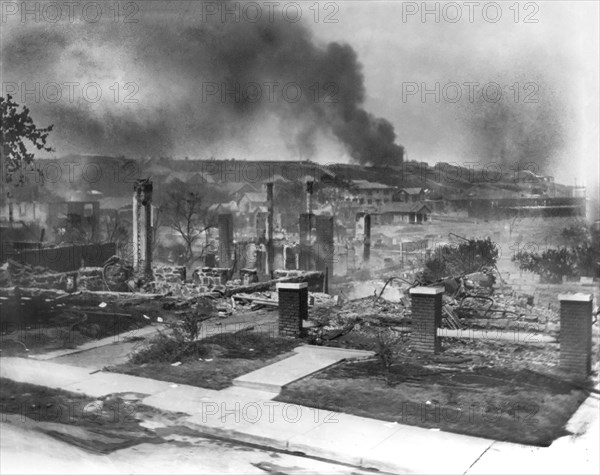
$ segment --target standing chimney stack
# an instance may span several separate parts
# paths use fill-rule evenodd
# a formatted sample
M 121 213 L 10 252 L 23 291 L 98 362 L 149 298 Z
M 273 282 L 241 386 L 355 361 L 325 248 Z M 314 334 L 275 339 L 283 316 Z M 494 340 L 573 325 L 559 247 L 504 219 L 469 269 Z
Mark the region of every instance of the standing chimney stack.
M 139 179 L 134 184 L 133 207 L 133 258 L 134 268 L 139 278 L 145 281 L 150 281 L 152 277 L 152 202 L 153 186 L 150 179 Z
M 270 274 L 274 271 L 273 267 L 274 259 L 273 236 L 273 207 L 274 209 L 273 200 L 273 182 L 266 183 L 267 197 L 267 247 L 267 266 L 266 273 Z
M 312 181 L 307 181 L 306 184 L 306 194 L 307 192 L 306 199 L 306 213 L 310 215 L 312 214 L 312 204 L 313 188 L 314 182 Z

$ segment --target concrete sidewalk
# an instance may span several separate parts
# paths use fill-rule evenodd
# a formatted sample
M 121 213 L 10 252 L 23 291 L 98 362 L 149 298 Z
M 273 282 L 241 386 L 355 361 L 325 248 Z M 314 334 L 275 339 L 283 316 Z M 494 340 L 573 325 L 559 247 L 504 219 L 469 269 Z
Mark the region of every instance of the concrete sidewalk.
M 18 381 L 58 388 L 97 397 L 116 392 L 133 392 L 147 394 L 141 403 L 163 410 L 186 414 L 177 422 L 200 432 L 239 441 L 290 451 L 395 473 L 598 473 L 598 409 L 598 396 L 590 397 L 571 419 L 568 429 L 576 435 L 560 438 L 547 448 L 531 447 L 398 424 L 274 401 L 277 392 L 235 386 L 219 391 L 113 373 L 91 372 L 83 368 L 21 358 L 0 358 L 0 376 Z M 312 347 L 301 347 L 300 353 L 310 354 Z M 285 366 L 281 364 L 276 372 L 285 372 Z

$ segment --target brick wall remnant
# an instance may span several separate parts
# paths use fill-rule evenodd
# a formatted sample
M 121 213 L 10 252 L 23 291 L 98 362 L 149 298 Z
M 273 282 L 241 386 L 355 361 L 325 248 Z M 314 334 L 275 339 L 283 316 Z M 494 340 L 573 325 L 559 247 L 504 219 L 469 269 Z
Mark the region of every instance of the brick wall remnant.
M 226 284 L 228 280 L 229 268 L 204 267 L 200 269 L 197 269 L 193 272 L 192 279 L 195 283 L 211 288 L 215 286 L 221 286 Z
M 316 270 L 324 272 L 328 269 L 331 274 L 333 271 L 334 249 L 334 222 L 332 216 L 316 216 Z
M 371 242 L 371 217 L 368 213 L 364 217 L 364 229 L 363 252 L 363 261 L 368 262 L 370 258 Z
M 306 271 L 315 270 L 314 253 L 312 239 L 312 229 L 315 218 L 314 214 L 304 213 L 300 215 L 299 224 L 299 235 L 300 247 L 299 254 L 300 252 L 299 263 L 300 269 Z
M 416 287 L 409 290 L 411 297 L 412 325 L 411 344 L 412 348 L 418 351 L 429 353 L 437 353 L 440 349 L 440 341 L 437 334 L 437 329 L 441 326 L 442 303 L 443 287 Z

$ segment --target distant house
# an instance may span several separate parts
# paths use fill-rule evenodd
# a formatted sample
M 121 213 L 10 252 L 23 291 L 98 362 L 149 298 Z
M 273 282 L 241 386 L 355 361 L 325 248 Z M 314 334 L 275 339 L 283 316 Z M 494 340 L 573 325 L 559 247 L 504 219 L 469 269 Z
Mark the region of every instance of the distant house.
M 410 187 L 408 188 L 403 188 L 394 194 L 394 201 L 400 202 L 411 203 L 419 202 L 424 201 L 427 191 L 426 189 L 418 187 Z
M 66 202 L 52 202 L 48 204 L 47 225 L 51 228 L 67 228 L 69 227 L 78 228 L 85 231 L 92 240 L 96 238 L 99 228 L 100 206 L 99 201 L 70 201 Z
M 241 213 L 252 213 L 262 206 L 266 206 L 267 202 L 267 197 L 266 193 L 252 192 L 248 192 L 243 195 L 238 202 L 238 208 Z
M 25 223 L 43 223 L 47 220 L 48 208 L 48 203 L 32 202 L 13 202 L 11 201 L 0 207 L 0 221 L 13 221 Z
M 377 205 L 392 202 L 393 193 L 395 188 L 384 184 L 372 182 L 365 180 L 353 180 L 349 189 L 344 196 L 347 201 L 352 201 L 362 205 Z
M 274 183 L 283 184 L 288 183 L 292 180 L 290 180 L 284 177 L 280 174 L 273 174 L 273 175 L 265 177 L 261 182 L 263 184 L 270 183 Z
M 226 190 L 229 197 L 237 202 L 247 193 L 258 193 L 258 187 L 250 183 L 236 182 L 230 183 L 224 183 L 220 185 Z
M 430 220 L 431 209 L 427 204 L 421 203 L 403 203 L 396 202 L 384 204 L 381 208 L 378 214 L 378 224 L 398 224 L 402 223 L 415 224 L 421 224 Z
M 184 172 L 171 172 L 164 180 L 164 184 L 178 184 L 183 183 L 191 185 L 211 184 L 216 182 L 209 174 L 205 173 L 198 172 L 194 173 Z

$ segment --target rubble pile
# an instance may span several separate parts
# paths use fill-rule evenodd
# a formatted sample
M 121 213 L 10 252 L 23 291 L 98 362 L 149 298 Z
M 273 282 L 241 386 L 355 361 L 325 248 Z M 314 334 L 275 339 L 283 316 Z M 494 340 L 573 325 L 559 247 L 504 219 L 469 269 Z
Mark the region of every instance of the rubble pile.
M 363 335 L 375 334 L 383 327 L 390 327 L 398 331 L 406 331 L 405 325 L 411 321 L 405 317 L 406 309 L 402 303 L 394 303 L 379 299 L 373 296 L 346 302 L 342 302 L 334 297 L 328 302 L 315 305 L 310 314 L 310 319 L 314 326 L 311 331 L 313 336 L 322 340 L 332 340 L 351 332 Z
M 461 300 L 452 299 L 447 303 L 463 325 L 472 328 L 490 328 L 495 329 L 499 328 L 514 329 L 526 327 L 536 331 L 558 332 L 559 315 L 556 309 L 534 305 L 532 297 L 520 296 L 509 293 L 492 294 L 487 298 L 466 295 Z

